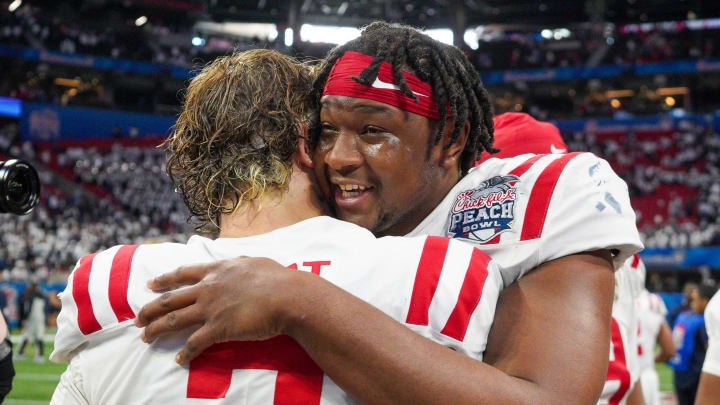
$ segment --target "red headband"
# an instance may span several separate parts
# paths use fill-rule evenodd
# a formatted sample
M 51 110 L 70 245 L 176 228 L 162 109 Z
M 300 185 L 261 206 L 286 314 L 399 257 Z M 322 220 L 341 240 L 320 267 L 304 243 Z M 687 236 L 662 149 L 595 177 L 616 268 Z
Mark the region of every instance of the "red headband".
M 438 120 L 439 118 L 437 102 L 429 84 L 404 71 L 402 73 L 409 87 L 417 97 L 418 102 L 406 96 L 395 83 L 391 64 L 382 61 L 377 78 L 371 85 L 366 85 L 356 82 L 351 76 L 359 76 L 362 71 L 370 65 L 374 57 L 357 52 L 349 51 L 344 53 L 342 57 L 338 59 L 329 74 L 324 90 L 322 95 L 339 95 L 372 100 L 395 106 L 403 110 L 421 115 L 431 119 Z

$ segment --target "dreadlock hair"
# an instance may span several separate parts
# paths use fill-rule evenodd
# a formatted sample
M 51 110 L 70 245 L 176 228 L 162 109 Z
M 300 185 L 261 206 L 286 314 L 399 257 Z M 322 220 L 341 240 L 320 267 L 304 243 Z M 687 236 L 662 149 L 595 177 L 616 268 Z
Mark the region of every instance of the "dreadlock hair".
M 439 116 L 439 128 L 434 140 L 435 145 L 442 139 L 444 126 L 448 119 L 447 109 L 449 105 L 449 117 L 455 124 L 451 139 L 445 148 L 455 143 L 460 135 L 466 121 L 470 122 L 470 131 L 466 145 L 461 155 L 460 168 L 463 176 L 472 167 L 478 155 L 484 150 L 490 153 L 499 152 L 493 146 L 494 136 L 493 113 L 488 94 L 482 83 L 478 73 L 463 52 L 456 47 L 444 44 L 431 38 L 412 27 L 401 25 L 393 25 L 378 20 L 363 28 L 359 37 L 345 44 L 332 49 L 320 66 L 313 87 L 317 97 L 321 96 L 330 71 L 338 59 L 347 51 L 354 51 L 374 56 L 372 63 L 353 80 L 369 86 L 377 77 L 382 61 L 392 64 L 395 83 L 406 96 L 418 101 L 402 75 L 403 68 L 431 85 L 436 96 Z

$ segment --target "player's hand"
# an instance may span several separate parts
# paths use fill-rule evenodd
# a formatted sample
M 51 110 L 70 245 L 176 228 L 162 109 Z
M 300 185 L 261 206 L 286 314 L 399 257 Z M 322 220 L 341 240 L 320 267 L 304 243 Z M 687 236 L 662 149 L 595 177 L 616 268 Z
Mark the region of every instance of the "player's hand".
M 149 344 L 159 336 L 202 324 L 188 339 L 185 346 L 176 357 L 178 364 L 186 364 L 212 344 L 233 340 L 264 340 L 284 333 L 288 308 L 292 306 L 292 299 L 299 297 L 299 287 L 305 278 L 304 273 L 290 270 L 269 259 L 260 258 L 239 257 L 206 264 L 183 266 L 148 282 L 148 287 L 155 291 L 166 291 L 158 298 L 145 305 L 138 314 L 135 322 L 138 327 L 145 327 L 142 339 Z

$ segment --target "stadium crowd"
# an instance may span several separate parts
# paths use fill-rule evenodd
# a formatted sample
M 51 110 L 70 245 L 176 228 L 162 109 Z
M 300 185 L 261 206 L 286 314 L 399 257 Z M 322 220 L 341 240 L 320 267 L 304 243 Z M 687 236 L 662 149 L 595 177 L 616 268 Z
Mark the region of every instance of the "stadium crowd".
M 28 216 L 0 215 L 0 269 L 4 280 L 11 281 L 62 284 L 79 258 L 89 252 L 102 250 L 115 245 L 158 241 L 185 240 L 192 229 L 186 222 L 187 213 L 180 198 L 174 193 L 163 167 L 164 156 L 162 151 L 152 148 L 113 146 L 104 152 L 92 147 L 73 147 L 57 149 L 51 152 L 26 142 L 2 148 L 10 155 L 36 159 L 55 171 L 55 175 L 66 175 L 75 185 L 68 191 L 54 185 L 52 170 L 41 168 L 39 172 L 42 186 L 42 196 L 39 206 Z M 0 161 L 5 157 L 0 149 Z
M 83 5 L 76 2 L 64 2 L 41 7 L 29 5 L 20 8 L 14 12 L 0 14 L 0 43 L 36 47 L 73 54 L 83 54 L 170 64 L 189 67 L 198 60 L 211 60 L 221 46 L 224 50 L 263 47 L 277 49 L 282 45 L 280 39 L 262 40 L 255 38 L 209 38 L 194 46 L 190 43 L 189 20 L 153 15 L 151 23 L 136 27 L 136 15 L 121 8 L 112 10 L 112 24 L 98 24 L 97 16 L 89 12 L 79 16 L 76 10 Z M 627 64 L 720 57 L 720 49 L 715 45 L 720 37 L 720 30 L 713 26 L 702 29 L 690 29 L 688 22 L 673 22 L 649 27 L 640 25 L 616 27 L 599 36 L 596 29 L 586 28 L 575 29 L 562 37 L 543 36 L 536 32 L 509 31 L 495 33 L 480 40 L 476 50 L 466 49 L 479 71 L 513 69 L 573 67 L 586 65 L 594 52 L 608 48 L 600 64 Z M 334 45 L 301 42 L 294 44 L 294 52 L 320 58 Z M 186 38 L 186 43 L 172 43 L 158 39 L 173 37 Z

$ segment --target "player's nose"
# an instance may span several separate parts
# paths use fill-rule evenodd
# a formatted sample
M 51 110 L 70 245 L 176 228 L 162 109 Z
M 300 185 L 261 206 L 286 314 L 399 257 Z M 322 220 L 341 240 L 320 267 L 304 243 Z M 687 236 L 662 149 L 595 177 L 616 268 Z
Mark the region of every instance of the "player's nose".
M 364 159 L 361 152 L 359 151 L 357 137 L 352 134 L 344 133 L 340 133 L 336 138 L 334 142 L 328 149 L 324 159 L 325 163 L 333 170 L 342 173 L 351 172 L 363 164 Z

